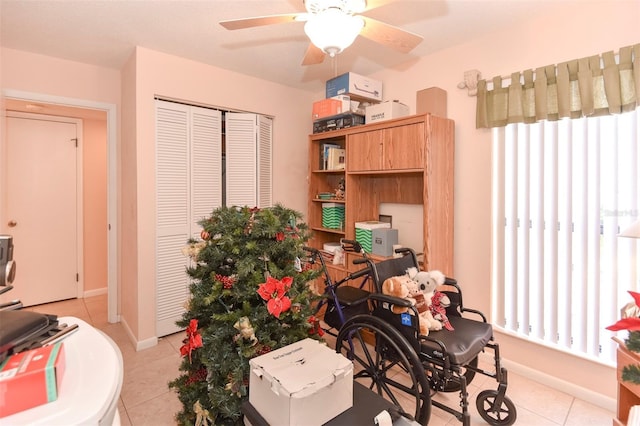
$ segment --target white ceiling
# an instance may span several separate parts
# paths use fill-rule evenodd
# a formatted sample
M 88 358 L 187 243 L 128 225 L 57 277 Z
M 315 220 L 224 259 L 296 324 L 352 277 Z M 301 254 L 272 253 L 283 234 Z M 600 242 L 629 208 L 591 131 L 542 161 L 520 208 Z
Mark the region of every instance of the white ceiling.
M 367 75 L 389 68 L 406 69 L 420 57 L 463 42 L 543 13 L 552 13 L 553 9 L 569 2 L 594 0 L 425 0 L 417 1 L 387 0 L 385 5 L 369 11 L 366 15 L 424 36 L 424 41 L 409 54 L 402 54 L 358 36 L 353 45 L 338 56 L 336 62 L 327 57 L 321 65 L 301 66 L 308 42 L 301 22 L 290 23 L 232 31 L 225 29 L 217 23 L 224 20 L 304 11 L 303 0 L 0 0 L 1 25 L 0 40 L 2 46 L 120 70 L 136 45 L 310 91 L 321 91 L 325 81 L 338 73 L 349 71 Z

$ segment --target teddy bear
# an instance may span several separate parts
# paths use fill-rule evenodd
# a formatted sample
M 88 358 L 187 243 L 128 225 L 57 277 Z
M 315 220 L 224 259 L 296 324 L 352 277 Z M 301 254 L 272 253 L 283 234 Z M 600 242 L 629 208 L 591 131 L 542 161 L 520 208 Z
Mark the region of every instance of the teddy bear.
M 433 322 L 439 322 L 432 318 L 431 313 L 418 284 L 407 275 L 394 276 L 387 279 L 383 282 L 382 289 L 382 293 L 411 301 L 412 306 L 414 306 L 418 312 L 418 323 L 421 336 L 428 334 Z M 413 314 L 415 311 L 406 307 L 393 305 L 391 308 L 392 313 L 399 314 L 409 312 Z
M 437 291 L 437 287 L 445 283 L 445 276 L 442 272 L 437 270 L 427 271 L 418 271 L 418 268 L 413 267 L 407 270 L 407 275 L 417 282 L 427 302 L 429 309 L 429 319 L 434 321 L 430 323 L 430 330 L 442 330 L 443 326 L 449 330 L 454 330 L 446 315 L 446 308 L 450 303 L 449 299 L 444 293 Z
M 418 313 L 419 321 L 420 334 L 425 336 L 429 334 L 429 330 L 435 330 L 439 329 L 439 323 L 433 316 L 428 302 L 422 290 L 420 285 L 417 281 L 410 279 L 407 285 L 409 292 L 409 297 L 415 300 L 415 304 L 414 305 Z
M 408 298 L 410 294 L 409 285 L 412 284 L 410 279 L 406 276 L 394 276 L 385 280 L 382 285 L 382 294 L 388 295 L 403 299 Z M 402 306 L 392 305 L 391 311 L 396 314 L 400 314 L 408 311 L 409 308 Z M 412 302 L 415 303 L 413 300 L 412 298 Z

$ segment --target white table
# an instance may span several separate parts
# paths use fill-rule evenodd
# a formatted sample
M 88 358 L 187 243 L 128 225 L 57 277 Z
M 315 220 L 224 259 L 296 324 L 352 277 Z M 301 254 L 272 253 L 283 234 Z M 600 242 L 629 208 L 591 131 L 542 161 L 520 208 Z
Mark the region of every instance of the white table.
M 31 425 L 54 426 L 91 425 L 120 426 L 120 419 L 117 407 L 123 380 L 123 362 L 121 352 L 115 343 L 105 334 L 79 318 L 71 317 L 62 317 L 58 319 L 60 324 L 77 324 L 79 328 L 64 339 L 65 363 L 66 367 L 56 401 L 35 407 L 0 419 L 0 425 Z

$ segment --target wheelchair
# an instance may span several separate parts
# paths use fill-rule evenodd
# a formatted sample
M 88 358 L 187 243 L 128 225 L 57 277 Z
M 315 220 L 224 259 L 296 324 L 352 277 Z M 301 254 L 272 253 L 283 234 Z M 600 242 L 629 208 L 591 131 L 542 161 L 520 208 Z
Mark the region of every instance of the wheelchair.
M 446 309 L 446 314 L 454 330 L 430 331 L 427 337 L 419 333 L 418 312 L 411 302 L 382 293 L 382 284 L 387 278 L 405 274 L 409 267 L 420 267 L 415 252 L 407 247 L 396 250 L 399 256 L 376 263 L 363 252 L 356 241 L 346 241 L 352 250 L 363 253 L 363 257 L 356 260 L 353 264 L 364 264 L 363 268 L 336 282 L 330 278 L 324 260 L 320 260 L 325 277 L 325 292 L 318 308 L 326 305 L 325 320 L 329 331 L 337 329 L 335 350 L 354 362 L 354 379 L 392 402 L 398 409 L 391 417 L 403 416 L 425 426 L 429 422 L 432 406 L 452 414 L 465 426 L 470 426 L 468 386 L 478 373 L 497 380 L 497 390 L 483 390 L 476 396 L 476 407 L 481 417 L 490 425 L 501 426 L 513 425 L 517 416 L 516 407 L 506 395 L 507 383 L 507 370 L 501 366 L 499 346 L 493 339 L 493 330 L 482 313 L 464 306 L 461 289 L 456 280 L 447 277 L 445 283 L 438 290 L 449 296 L 450 304 Z M 454 408 L 431 398 L 438 392 L 459 392 L 459 408 Z M 486 349 L 493 350 L 493 368 L 488 371 L 478 367 L 478 355 Z M 408 307 L 414 314 L 394 314 L 391 309 L 394 305 Z M 343 285 L 357 279 L 364 281 L 359 286 Z M 372 292 L 363 288 L 368 279 L 372 284 Z M 318 252 L 311 249 L 313 258 L 318 258 Z

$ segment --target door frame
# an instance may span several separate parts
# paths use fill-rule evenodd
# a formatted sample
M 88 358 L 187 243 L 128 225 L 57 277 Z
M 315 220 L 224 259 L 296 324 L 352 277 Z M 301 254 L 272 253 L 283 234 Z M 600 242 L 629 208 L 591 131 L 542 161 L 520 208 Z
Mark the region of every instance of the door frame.
M 120 321 L 119 309 L 118 276 L 119 267 L 118 262 L 119 257 L 118 236 L 119 225 L 118 221 L 117 194 L 117 120 L 115 104 L 29 92 L 8 89 L 4 89 L 2 93 L 3 97 L 31 102 L 36 102 L 88 109 L 100 110 L 106 112 L 107 118 L 107 214 L 108 228 L 107 232 L 108 256 L 107 276 L 108 322 L 115 323 Z M 0 174 L 0 178 L 3 188 L 5 176 Z
M 14 118 L 32 120 L 51 121 L 55 122 L 72 124 L 76 126 L 77 149 L 75 150 L 76 168 L 76 180 L 75 199 L 76 221 L 75 225 L 76 233 L 76 269 L 78 276 L 76 287 L 76 297 L 80 297 L 83 293 L 84 285 L 84 252 L 83 223 L 82 219 L 84 214 L 83 205 L 83 146 L 84 142 L 83 135 L 83 123 L 82 119 L 60 116 L 56 116 L 24 112 L 6 111 L 6 118 Z

